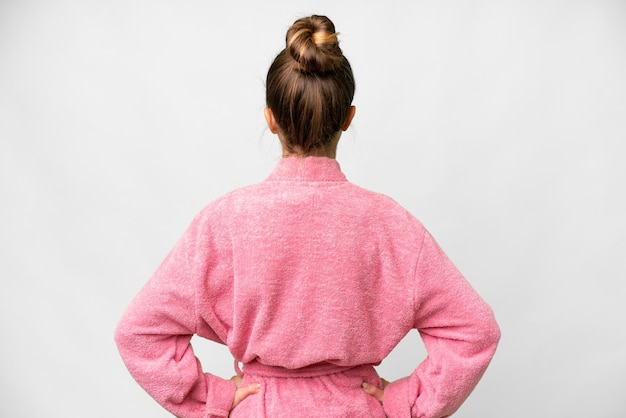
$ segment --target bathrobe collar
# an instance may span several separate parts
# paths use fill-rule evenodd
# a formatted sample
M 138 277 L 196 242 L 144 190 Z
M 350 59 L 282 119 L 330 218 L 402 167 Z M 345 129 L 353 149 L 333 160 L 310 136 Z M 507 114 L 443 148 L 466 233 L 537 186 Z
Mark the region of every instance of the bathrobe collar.
M 348 181 L 342 172 L 338 162 L 334 159 L 326 157 L 316 157 L 310 156 L 308 157 L 290 157 L 282 158 L 268 178 L 267 181 L 287 181 L 310 182 L 343 182 Z

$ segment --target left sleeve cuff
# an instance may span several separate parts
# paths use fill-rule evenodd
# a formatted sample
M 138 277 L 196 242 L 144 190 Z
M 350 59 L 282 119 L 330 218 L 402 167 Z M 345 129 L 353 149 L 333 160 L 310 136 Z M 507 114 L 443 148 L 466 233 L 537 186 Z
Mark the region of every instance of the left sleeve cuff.
M 206 375 L 208 389 L 207 398 L 207 405 L 204 417 L 207 418 L 223 418 L 228 417 L 234 399 L 236 388 L 236 384 L 232 381 L 223 379 L 210 375 Z

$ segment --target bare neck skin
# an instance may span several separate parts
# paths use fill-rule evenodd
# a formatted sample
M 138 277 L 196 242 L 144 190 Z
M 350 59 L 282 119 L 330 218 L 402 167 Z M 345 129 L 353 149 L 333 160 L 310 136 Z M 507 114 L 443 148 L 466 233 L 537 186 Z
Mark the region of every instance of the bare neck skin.
M 325 157 L 335 159 L 338 142 L 342 132 L 338 132 L 331 142 L 327 146 L 320 148 L 318 148 L 308 152 L 304 152 L 298 147 L 291 147 L 291 149 L 287 148 L 283 139 L 279 133 L 279 138 L 281 143 L 282 149 L 282 158 L 294 157 L 298 157 L 302 158 L 310 156 Z

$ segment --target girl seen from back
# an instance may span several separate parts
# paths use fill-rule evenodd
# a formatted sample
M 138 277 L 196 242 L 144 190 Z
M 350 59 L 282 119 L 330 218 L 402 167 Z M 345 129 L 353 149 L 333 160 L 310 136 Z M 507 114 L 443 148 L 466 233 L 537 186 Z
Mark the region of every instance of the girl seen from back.
M 391 199 L 349 183 L 334 156 L 341 133 L 349 127 L 356 110 L 352 103 L 355 85 L 351 67 L 340 49 L 334 24 L 324 16 L 312 16 L 297 20 L 288 30 L 285 49 L 277 55 L 267 74 L 265 115 L 270 131 L 278 135 L 284 155 L 267 179 L 258 184 L 233 191 L 210 203 L 198 214 L 160 266 L 126 310 L 114 334 L 121 355 L 134 379 L 159 403 L 178 417 L 447 417 L 457 410 L 479 381 L 495 352 L 500 332 L 490 307 L 481 299 L 418 220 Z M 429 356 L 403 379 L 389 383 L 378 377 L 375 368 L 412 328 L 419 330 Z M 227 345 L 237 364 L 237 376 L 227 380 L 204 371 L 190 344 L 193 334 Z

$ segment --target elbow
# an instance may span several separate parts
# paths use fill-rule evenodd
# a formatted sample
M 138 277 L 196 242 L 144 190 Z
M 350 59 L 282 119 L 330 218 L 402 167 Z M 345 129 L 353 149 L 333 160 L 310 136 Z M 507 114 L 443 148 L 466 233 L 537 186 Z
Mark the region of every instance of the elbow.
M 144 356 L 146 347 L 137 333 L 128 323 L 121 321 L 116 327 L 113 334 L 113 338 L 117 348 L 118 353 L 124 363 L 132 374 L 134 369 L 133 366 L 136 361 Z
M 127 337 L 127 335 L 121 324 L 118 324 L 115 329 L 113 335 L 114 340 L 118 348 L 123 344 L 123 341 L 125 341 Z
M 114 331 L 113 336 L 115 342 L 119 352 L 123 357 L 128 348 L 132 346 L 135 338 L 135 334 L 127 324 L 122 319 L 117 325 Z
M 475 312 L 471 323 L 468 322 L 467 337 L 465 341 L 473 346 L 472 353 L 481 353 L 489 357 L 493 356 L 501 337 L 501 330 L 494 316 L 493 311 L 489 305 L 484 304 L 480 310 Z
M 482 331 L 481 346 L 491 352 L 491 355 L 493 355 L 500 340 L 501 336 L 501 330 L 497 322 L 493 313 L 492 309 L 489 307 L 483 319 L 482 324 Z
M 497 323 L 495 321 L 492 326 L 489 330 L 485 335 L 485 345 L 490 352 L 492 357 L 495 352 L 500 340 L 501 336 L 501 331 Z
M 490 320 L 491 325 L 490 327 L 491 331 L 490 333 L 493 341 L 496 346 L 501 337 L 501 330 L 495 318 L 495 316 L 492 309 L 490 307 Z
M 494 322 L 494 328 L 492 334 L 494 344 L 496 345 L 499 343 L 501 336 L 501 330 L 497 322 Z

